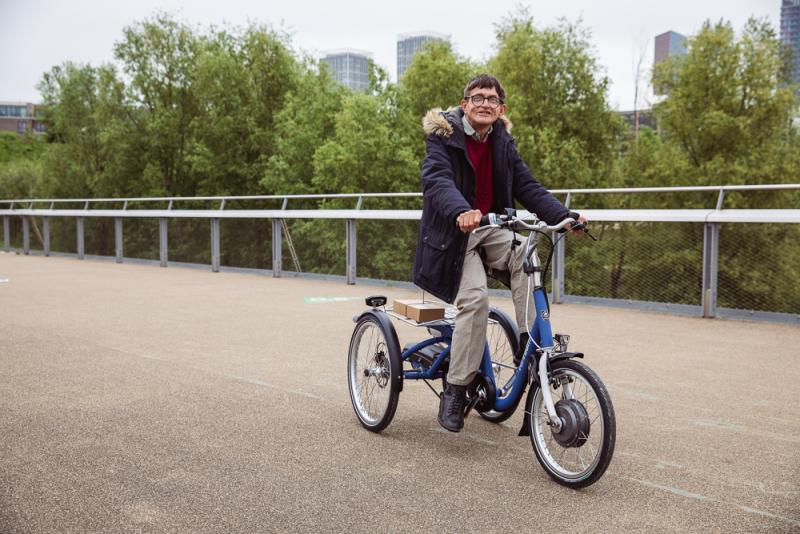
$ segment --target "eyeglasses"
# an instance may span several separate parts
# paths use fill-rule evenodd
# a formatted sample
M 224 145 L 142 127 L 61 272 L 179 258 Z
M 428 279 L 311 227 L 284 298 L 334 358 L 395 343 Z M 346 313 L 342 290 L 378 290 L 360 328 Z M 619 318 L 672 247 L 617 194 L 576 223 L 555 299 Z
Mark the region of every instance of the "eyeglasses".
M 468 102 L 471 101 L 473 105 L 478 106 L 483 105 L 485 101 L 490 107 L 495 108 L 499 106 L 502 102 L 502 100 L 496 96 L 492 96 L 486 97 L 480 94 L 464 97 Z

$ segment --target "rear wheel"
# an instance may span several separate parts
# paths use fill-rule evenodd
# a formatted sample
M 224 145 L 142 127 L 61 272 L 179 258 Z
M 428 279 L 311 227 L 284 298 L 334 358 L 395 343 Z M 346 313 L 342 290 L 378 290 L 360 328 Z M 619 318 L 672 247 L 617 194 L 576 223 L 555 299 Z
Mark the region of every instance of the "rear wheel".
M 545 405 L 541 387 L 533 383 L 526 402 L 525 421 L 537 459 L 549 475 L 560 484 L 574 488 L 585 487 L 595 482 L 603 475 L 612 458 L 615 444 L 615 415 L 609 394 L 599 377 L 587 366 L 572 360 L 566 360 L 553 363 L 551 374 L 550 392 L 562 425 L 558 432 L 549 424 L 550 420 Z
M 487 327 L 487 340 L 491 355 L 494 378 L 498 400 L 511 393 L 507 391 L 516 370 L 514 358 L 519 346 L 519 336 L 517 327 L 509 315 L 497 308 L 490 308 L 489 317 L 489 323 Z M 491 410 L 478 412 L 483 418 L 491 422 L 498 423 L 506 420 L 513 415 L 522 398 L 522 392 L 512 392 L 517 397 L 510 408 L 504 411 Z
M 392 377 L 396 375 L 401 365 L 400 352 L 395 336 L 391 335 L 374 315 L 365 315 L 357 323 L 351 338 L 348 359 L 348 384 L 353 408 L 361 424 L 370 431 L 379 432 L 389 425 L 395 413 L 398 404 L 399 390 L 394 384 Z

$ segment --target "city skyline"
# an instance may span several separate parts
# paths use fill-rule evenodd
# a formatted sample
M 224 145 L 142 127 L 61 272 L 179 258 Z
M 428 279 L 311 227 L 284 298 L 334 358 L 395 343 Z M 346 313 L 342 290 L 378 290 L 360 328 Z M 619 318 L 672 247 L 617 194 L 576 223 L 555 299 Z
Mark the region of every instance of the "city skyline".
M 318 58 L 327 50 L 347 47 L 373 52 L 375 61 L 396 81 L 397 65 L 397 35 L 430 29 L 451 36 L 450 41 L 458 54 L 474 61 L 484 61 L 493 54 L 497 25 L 517 10 L 518 0 L 500 0 L 487 9 L 485 4 L 471 0 L 433 4 L 411 0 L 401 10 L 379 1 L 366 10 L 357 0 L 344 0 L 335 6 L 307 0 L 267 6 L 247 0 L 229 0 L 221 14 L 218 4 L 204 0 L 188 3 L 181 0 L 142 0 L 136 3 L 109 4 L 95 0 L 80 0 L 67 4 L 43 0 L 32 0 L 22 3 L 3 3 L 0 9 L 5 25 L 0 37 L 0 48 L 7 51 L 4 74 L 0 79 L 0 99 L 8 101 L 39 102 L 41 97 L 35 87 L 44 73 L 66 61 L 99 65 L 113 60 L 113 45 L 122 39 L 123 28 L 151 16 L 159 10 L 174 14 L 177 19 L 196 27 L 245 26 L 250 23 L 264 24 L 289 35 L 294 51 Z M 728 20 L 738 32 L 750 16 L 767 18 L 778 33 L 781 0 L 749 0 L 733 3 L 722 0 L 711 0 L 699 4 L 688 0 L 675 0 L 668 5 L 654 0 L 645 0 L 633 3 L 627 0 L 598 3 L 587 0 L 566 0 L 558 5 L 542 1 L 529 2 L 523 5 L 533 17 L 537 27 L 552 27 L 562 17 L 573 22 L 578 20 L 591 33 L 590 42 L 599 67 L 609 78 L 608 102 L 613 109 L 632 109 L 634 96 L 634 64 L 644 55 L 647 72 L 652 68 L 653 37 L 670 29 L 689 37 L 697 32 L 705 20 Z M 651 89 L 647 89 L 645 101 L 653 98 Z

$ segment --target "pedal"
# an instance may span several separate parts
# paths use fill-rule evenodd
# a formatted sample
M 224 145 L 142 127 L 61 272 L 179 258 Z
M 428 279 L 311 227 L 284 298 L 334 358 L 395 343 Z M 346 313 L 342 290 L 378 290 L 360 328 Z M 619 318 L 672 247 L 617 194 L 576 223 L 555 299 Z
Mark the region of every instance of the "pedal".
M 464 417 L 466 418 L 470 412 L 478 403 L 481 399 L 478 390 L 479 385 L 477 377 L 467 388 L 467 403 L 464 412 Z
M 466 418 L 472 409 L 476 406 L 480 399 L 478 395 L 476 394 L 470 398 L 469 397 L 468 402 L 465 408 L 464 414 L 464 418 Z

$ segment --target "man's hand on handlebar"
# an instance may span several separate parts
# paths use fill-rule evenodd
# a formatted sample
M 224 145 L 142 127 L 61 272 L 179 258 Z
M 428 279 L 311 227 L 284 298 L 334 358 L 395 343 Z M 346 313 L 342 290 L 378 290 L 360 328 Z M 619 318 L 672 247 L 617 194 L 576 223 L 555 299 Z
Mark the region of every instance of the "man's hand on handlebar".
M 481 218 L 482 215 L 480 210 L 475 209 L 461 213 L 457 218 L 457 223 L 460 230 L 464 233 L 469 233 L 471 232 L 480 226 Z
M 571 234 L 575 235 L 579 235 L 585 233 L 587 233 L 586 228 L 587 222 L 587 218 L 583 215 L 579 213 L 577 224 L 572 224 L 567 226 Z

